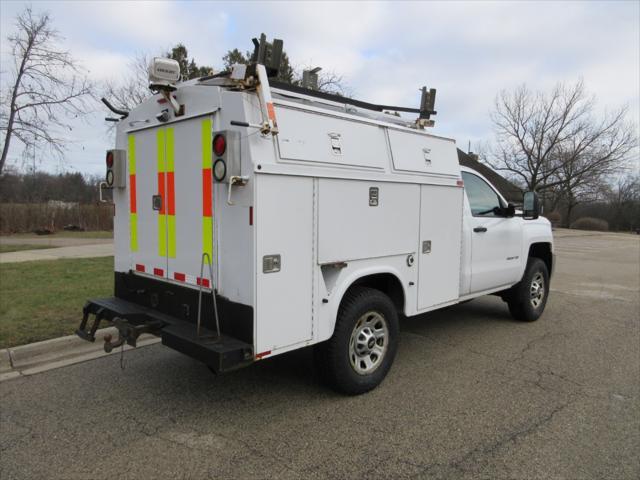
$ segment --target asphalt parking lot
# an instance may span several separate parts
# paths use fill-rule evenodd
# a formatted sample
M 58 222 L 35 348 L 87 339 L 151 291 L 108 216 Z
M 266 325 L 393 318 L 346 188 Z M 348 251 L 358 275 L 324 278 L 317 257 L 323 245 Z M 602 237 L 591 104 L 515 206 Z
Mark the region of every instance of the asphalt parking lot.
M 358 397 L 341 397 L 316 383 L 309 349 L 277 357 L 230 374 L 214 377 L 205 366 L 157 344 L 127 353 L 123 372 L 118 355 L 0 383 L 0 475 L 3 479 L 194 478 L 594 478 L 639 478 L 640 472 L 640 236 L 617 234 L 597 234 L 562 231 L 557 233 L 558 264 L 547 309 L 540 321 L 528 324 L 511 321 L 505 305 L 496 297 L 484 298 L 417 318 L 403 319 L 400 352 L 387 380 L 374 392 Z

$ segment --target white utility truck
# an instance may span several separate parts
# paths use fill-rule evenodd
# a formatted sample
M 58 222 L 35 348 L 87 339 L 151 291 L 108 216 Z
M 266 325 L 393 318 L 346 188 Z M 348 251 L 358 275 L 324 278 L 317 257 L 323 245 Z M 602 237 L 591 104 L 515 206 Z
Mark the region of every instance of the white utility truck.
M 516 211 L 479 172 L 459 166 L 455 141 L 425 132 L 433 123 L 435 90 L 424 90 L 421 105 L 416 109 L 377 105 L 271 81 L 278 67 L 282 42 L 267 43 L 262 35 L 249 65 L 235 65 L 231 71 L 180 83 L 178 62 L 155 58 L 150 67 L 150 87 L 157 93 L 128 113 L 109 106 L 118 115 L 115 149 L 106 152 L 107 179 L 101 186 L 111 189 L 115 206 L 115 290 L 114 297 L 88 300 L 78 334 L 91 342 L 102 319 L 117 327 L 120 338 L 104 340 L 107 352 L 125 343 L 134 346 L 141 332 L 160 336 L 163 344 L 206 363 L 215 372 L 229 371 L 278 354 L 313 345 L 321 377 L 336 390 L 352 395 L 375 388 L 389 371 L 398 347 L 399 316 L 414 316 L 488 294 L 500 295 L 516 320 L 534 321 L 542 314 L 549 294 L 549 282 L 553 264 L 553 240 L 549 221 L 539 217 L 536 193 L 525 193 L 522 208 Z M 415 123 L 387 111 L 418 112 Z

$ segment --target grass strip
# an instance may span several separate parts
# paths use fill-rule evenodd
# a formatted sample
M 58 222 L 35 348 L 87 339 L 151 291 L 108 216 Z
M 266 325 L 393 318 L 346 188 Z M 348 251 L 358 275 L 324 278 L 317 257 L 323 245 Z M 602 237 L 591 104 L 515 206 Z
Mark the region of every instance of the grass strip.
M 82 307 L 88 298 L 111 296 L 113 292 L 113 256 L 99 258 L 67 259 L 0 264 L 0 349 L 72 334 L 78 326 L 81 319 Z

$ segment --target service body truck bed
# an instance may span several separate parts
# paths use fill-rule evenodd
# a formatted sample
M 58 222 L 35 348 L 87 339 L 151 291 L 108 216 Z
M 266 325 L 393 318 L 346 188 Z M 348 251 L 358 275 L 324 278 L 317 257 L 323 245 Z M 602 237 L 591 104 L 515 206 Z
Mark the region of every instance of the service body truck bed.
M 227 78 L 208 78 L 180 83 L 174 91 L 155 94 L 117 124 L 114 173 L 121 186 L 114 186 L 115 297 L 88 301 L 79 334 L 91 340 L 96 327 L 87 331 L 89 314 L 111 321 L 120 329 L 120 341 L 106 343 L 107 350 L 126 341 L 133 345 L 140 332 L 159 334 L 164 344 L 204 362 L 216 371 L 224 371 L 316 343 L 325 378 L 342 392 L 357 393 L 370 389 L 382 380 L 392 361 L 397 341 L 397 313 L 413 316 L 485 294 L 500 292 L 516 316 L 527 316 L 525 304 L 534 284 L 525 277 L 533 254 L 548 270 L 537 278 L 545 303 L 552 262 L 552 240 L 548 221 L 541 219 L 524 220 L 478 173 L 459 167 L 455 141 L 402 125 L 394 117 L 294 89 L 269 87 L 264 77 L 258 89 L 238 88 Z M 473 193 L 473 206 L 464 186 L 470 180 L 484 182 L 489 192 Z M 347 375 L 341 362 L 354 368 Z M 480 212 L 484 201 L 491 212 Z M 171 108 L 172 101 L 180 106 L 180 112 Z

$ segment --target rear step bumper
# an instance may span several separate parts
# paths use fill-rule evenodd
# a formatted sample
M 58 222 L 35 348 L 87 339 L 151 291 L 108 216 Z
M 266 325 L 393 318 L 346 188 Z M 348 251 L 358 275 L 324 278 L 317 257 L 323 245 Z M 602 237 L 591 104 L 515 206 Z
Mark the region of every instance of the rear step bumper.
M 192 323 L 135 303 L 116 297 L 89 300 L 83 310 L 83 319 L 76 333 L 79 337 L 89 341 L 95 341 L 95 333 L 101 321 L 106 320 L 112 322 L 119 332 L 120 337 L 117 342 L 112 342 L 110 337 L 105 338 L 105 350 L 109 351 L 125 342 L 135 348 L 138 337 L 144 332 L 160 336 L 163 344 L 180 352 L 203 362 L 209 366 L 216 372 L 223 372 L 236 369 L 251 363 L 254 357 L 252 345 L 222 333 L 219 339 L 214 331 L 203 328 L 200 336 L 197 335 L 196 326 Z M 90 314 L 95 317 L 91 327 L 87 328 Z

